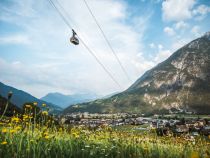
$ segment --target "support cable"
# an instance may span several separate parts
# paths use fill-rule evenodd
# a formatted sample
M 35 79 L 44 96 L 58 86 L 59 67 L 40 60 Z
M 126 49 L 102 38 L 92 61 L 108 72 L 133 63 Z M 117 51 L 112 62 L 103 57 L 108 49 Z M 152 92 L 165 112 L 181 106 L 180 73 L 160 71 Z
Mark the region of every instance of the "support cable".
M 83 0 L 87 8 L 95 22 L 104 38 L 111 51 L 115 57 L 119 64 L 123 72 L 129 81 L 131 81 L 131 80 L 127 72 L 123 66 L 123 65 L 116 53 L 113 48 L 110 42 L 102 29 L 102 28 L 96 18 L 89 6 L 86 0 Z
M 95 54 L 82 39 L 77 35 L 78 38 L 84 46 L 88 51 L 95 59 L 97 62 L 104 70 L 113 81 L 122 89 L 121 85 L 119 83 L 108 70 L 104 65 L 98 58 Z M 74 28 L 71 26 L 71 25 L 60 11 L 56 6 L 52 0 L 49 0 L 50 4 L 54 7 L 64 21 L 71 30 Z

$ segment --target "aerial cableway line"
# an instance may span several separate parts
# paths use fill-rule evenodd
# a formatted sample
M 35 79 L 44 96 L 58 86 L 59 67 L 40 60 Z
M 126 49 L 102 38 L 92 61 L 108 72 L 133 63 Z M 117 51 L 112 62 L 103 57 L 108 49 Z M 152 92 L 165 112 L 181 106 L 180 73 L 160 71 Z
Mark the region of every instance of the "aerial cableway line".
M 105 33 L 99 23 L 92 11 L 88 4 L 86 0 L 83 0 L 87 8 L 95 22 L 104 38 L 111 51 L 116 59 L 122 70 L 125 75 L 130 82 L 131 80 L 128 74 L 119 58 L 113 48 L 110 41 L 108 39 Z
M 104 70 L 107 74 L 120 88 L 121 89 L 122 89 L 121 85 L 119 83 L 114 77 L 108 70 L 104 65 L 98 58 L 95 54 L 88 46 L 80 37 L 80 36 L 77 35 L 78 38 L 91 55 L 94 57 L 97 62 Z M 52 0 L 49 0 L 50 3 L 55 9 L 59 14 L 66 24 L 72 31 L 76 33 L 71 25 L 68 21 L 64 16 L 57 6 L 56 6 Z M 67 12 L 64 10 L 63 8 L 64 12 Z

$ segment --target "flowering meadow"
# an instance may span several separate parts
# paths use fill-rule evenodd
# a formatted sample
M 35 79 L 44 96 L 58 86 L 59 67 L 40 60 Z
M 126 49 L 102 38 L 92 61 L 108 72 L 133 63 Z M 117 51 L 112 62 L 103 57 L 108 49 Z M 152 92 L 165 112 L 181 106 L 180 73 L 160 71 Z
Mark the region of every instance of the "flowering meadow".
M 188 139 L 183 136 L 167 136 L 161 137 L 156 135 L 154 130 L 143 132 L 137 132 L 133 130 L 122 130 L 106 126 L 102 126 L 95 129 L 90 129 L 84 126 L 76 126 L 60 125 L 53 117 L 49 115 L 44 103 L 42 110 L 36 108 L 37 103 L 25 105 L 23 114 L 15 114 L 10 118 L 3 116 L 0 123 L 0 157 L 3 158 L 25 158 L 44 158 L 48 157 L 57 158 L 100 158 L 104 157 L 113 158 L 168 158 L 210 158 L 210 137 L 202 137 L 200 136 L 192 139 Z

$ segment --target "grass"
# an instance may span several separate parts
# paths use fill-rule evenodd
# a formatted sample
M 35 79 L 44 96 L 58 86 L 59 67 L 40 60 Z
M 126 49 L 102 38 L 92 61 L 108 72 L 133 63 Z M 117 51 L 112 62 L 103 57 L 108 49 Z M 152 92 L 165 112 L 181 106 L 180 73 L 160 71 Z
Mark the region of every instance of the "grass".
M 141 157 L 150 158 L 167 158 L 165 157 L 174 158 L 196 158 L 203 157 L 210 158 L 210 138 L 199 137 L 189 140 L 183 137 L 157 137 L 154 131 L 149 131 L 139 132 L 133 131 L 131 127 L 127 128 L 132 130 L 129 130 L 116 129 L 107 126 L 103 126 L 95 130 L 89 129 L 83 126 L 78 126 L 56 125 L 53 119 L 49 116 L 47 111 L 40 111 L 38 116 L 33 114 L 33 106 L 27 105 L 24 115 L 15 115 L 11 118 L 4 118 L 0 123 L 0 158 L 8 158 L 12 157 L 17 158 L 44 158 L 48 157 L 57 158 L 90 158 L 88 157 L 95 158 L 105 157 L 112 158 L 137 158 Z

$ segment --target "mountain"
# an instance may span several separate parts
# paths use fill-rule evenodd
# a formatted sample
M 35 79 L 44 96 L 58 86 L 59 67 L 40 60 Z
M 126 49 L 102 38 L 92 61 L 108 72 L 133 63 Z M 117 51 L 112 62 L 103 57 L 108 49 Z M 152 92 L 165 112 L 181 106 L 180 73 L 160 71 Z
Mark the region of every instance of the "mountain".
M 113 93 L 106 95 L 100 98 L 101 99 L 106 99 L 111 97 L 119 93 L 120 92 L 113 92 Z
M 45 96 L 40 99 L 57 105 L 58 105 L 63 108 L 65 108 L 69 106 L 69 105 L 85 102 L 94 100 L 98 98 L 100 96 L 96 96 L 98 95 L 92 93 L 76 94 L 70 95 L 66 95 L 59 93 L 55 92 L 57 93 L 49 93 Z
M 85 103 L 76 105 L 69 107 L 64 110 L 64 114 L 74 112 L 86 112 L 84 111 L 95 113 L 93 112 L 106 113 L 126 112 L 150 114 L 159 113 L 168 113 L 174 111 L 185 111 L 192 112 L 200 114 L 210 114 L 210 31 L 203 36 L 191 42 L 175 52 L 166 60 L 145 73 L 132 85 L 128 89 L 123 92 L 106 99 L 101 99 L 90 102 Z
M 35 97 L 28 93 L 21 90 L 19 90 L 10 86 L 8 86 L 0 82 L 0 94 L 1 96 L 6 98 L 8 94 L 8 92 L 12 91 L 13 93 L 11 100 L 11 104 L 12 103 L 16 105 L 20 108 L 22 108 L 23 104 L 27 102 L 37 102 L 40 107 L 41 107 L 42 104 L 46 104 L 50 109 L 51 114 L 52 113 L 56 113 L 56 114 L 61 112 L 62 110 L 63 109 L 58 106 L 39 99 Z

